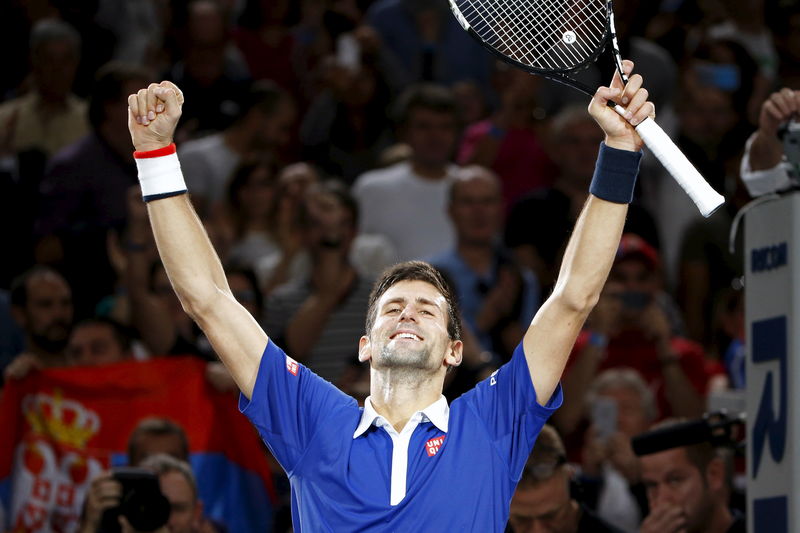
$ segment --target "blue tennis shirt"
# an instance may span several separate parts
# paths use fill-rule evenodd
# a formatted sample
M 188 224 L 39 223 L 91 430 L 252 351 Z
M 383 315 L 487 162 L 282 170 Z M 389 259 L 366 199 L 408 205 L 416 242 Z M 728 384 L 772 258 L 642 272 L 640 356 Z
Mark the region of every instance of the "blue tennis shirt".
M 339 532 L 503 532 L 507 523 L 510 500 L 539 431 L 553 411 L 559 407 L 563 399 L 560 384 L 545 408 L 538 404 L 521 344 L 510 361 L 448 406 L 443 398 L 414 415 L 399 434 L 368 403 L 362 410 L 352 398 L 295 361 L 270 341 L 262 357 L 251 400 L 241 395 L 238 407 L 253 423 L 291 481 L 293 526 L 296 533 Z

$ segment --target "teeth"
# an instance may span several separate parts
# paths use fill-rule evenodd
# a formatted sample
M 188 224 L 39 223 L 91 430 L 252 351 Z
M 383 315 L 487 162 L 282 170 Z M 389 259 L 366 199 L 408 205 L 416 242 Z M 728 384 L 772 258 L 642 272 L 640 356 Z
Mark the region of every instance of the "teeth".
M 401 333 L 396 336 L 396 338 L 405 338 L 415 340 L 419 340 L 419 337 L 413 334 L 407 333 Z

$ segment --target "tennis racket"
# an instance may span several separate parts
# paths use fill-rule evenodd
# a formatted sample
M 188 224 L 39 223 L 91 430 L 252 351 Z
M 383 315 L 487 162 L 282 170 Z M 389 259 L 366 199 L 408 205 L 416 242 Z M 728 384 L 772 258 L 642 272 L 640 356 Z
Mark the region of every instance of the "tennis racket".
M 462 27 L 485 47 L 501 59 L 530 73 L 563 83 L 592 96 L 595 90 L 570 77 L 595 62 L 610 42 L 615 64 L 623 82 L 627 84 L 615 32 L 611 0 L 449 0 L 451 9 Z M 644 142 L 695 203 L 706 218 L 724 203 L 724 198 L 711 187 L 656 122 L 648 118 L 635 127 Z M 608 102 L 623 118 L 626 111 L 620 104 Z

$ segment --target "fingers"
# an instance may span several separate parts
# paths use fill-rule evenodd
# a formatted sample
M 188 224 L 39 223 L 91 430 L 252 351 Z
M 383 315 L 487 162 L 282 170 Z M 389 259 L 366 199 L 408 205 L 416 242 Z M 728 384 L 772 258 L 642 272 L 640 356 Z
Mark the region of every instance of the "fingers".
M 626 85 L 623 81 L 618 71 L 615 70 L 611 83 L 609 87 L 618 89 L 622 91 Z M 631 60 L 622 60 L 622 70 L 626 78 L 630 76 L 630 74 L 633 70 L 634 64 Z M 623 104 L 627 102 L 623 102 Z

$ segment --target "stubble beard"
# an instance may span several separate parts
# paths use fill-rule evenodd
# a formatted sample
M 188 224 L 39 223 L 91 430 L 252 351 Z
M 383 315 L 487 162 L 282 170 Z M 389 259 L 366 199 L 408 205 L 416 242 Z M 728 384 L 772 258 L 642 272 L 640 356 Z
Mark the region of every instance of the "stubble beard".
M 386 344 L 381 350 L 376 369 L 390 372 L 394 380 L 407 380 L 413 382 L 419 381 L 422 376 L 431 374 L 436 368 L 431 358 L 432 349 L 429 347 L 422 347 L 419 349 L 392 349 Z

